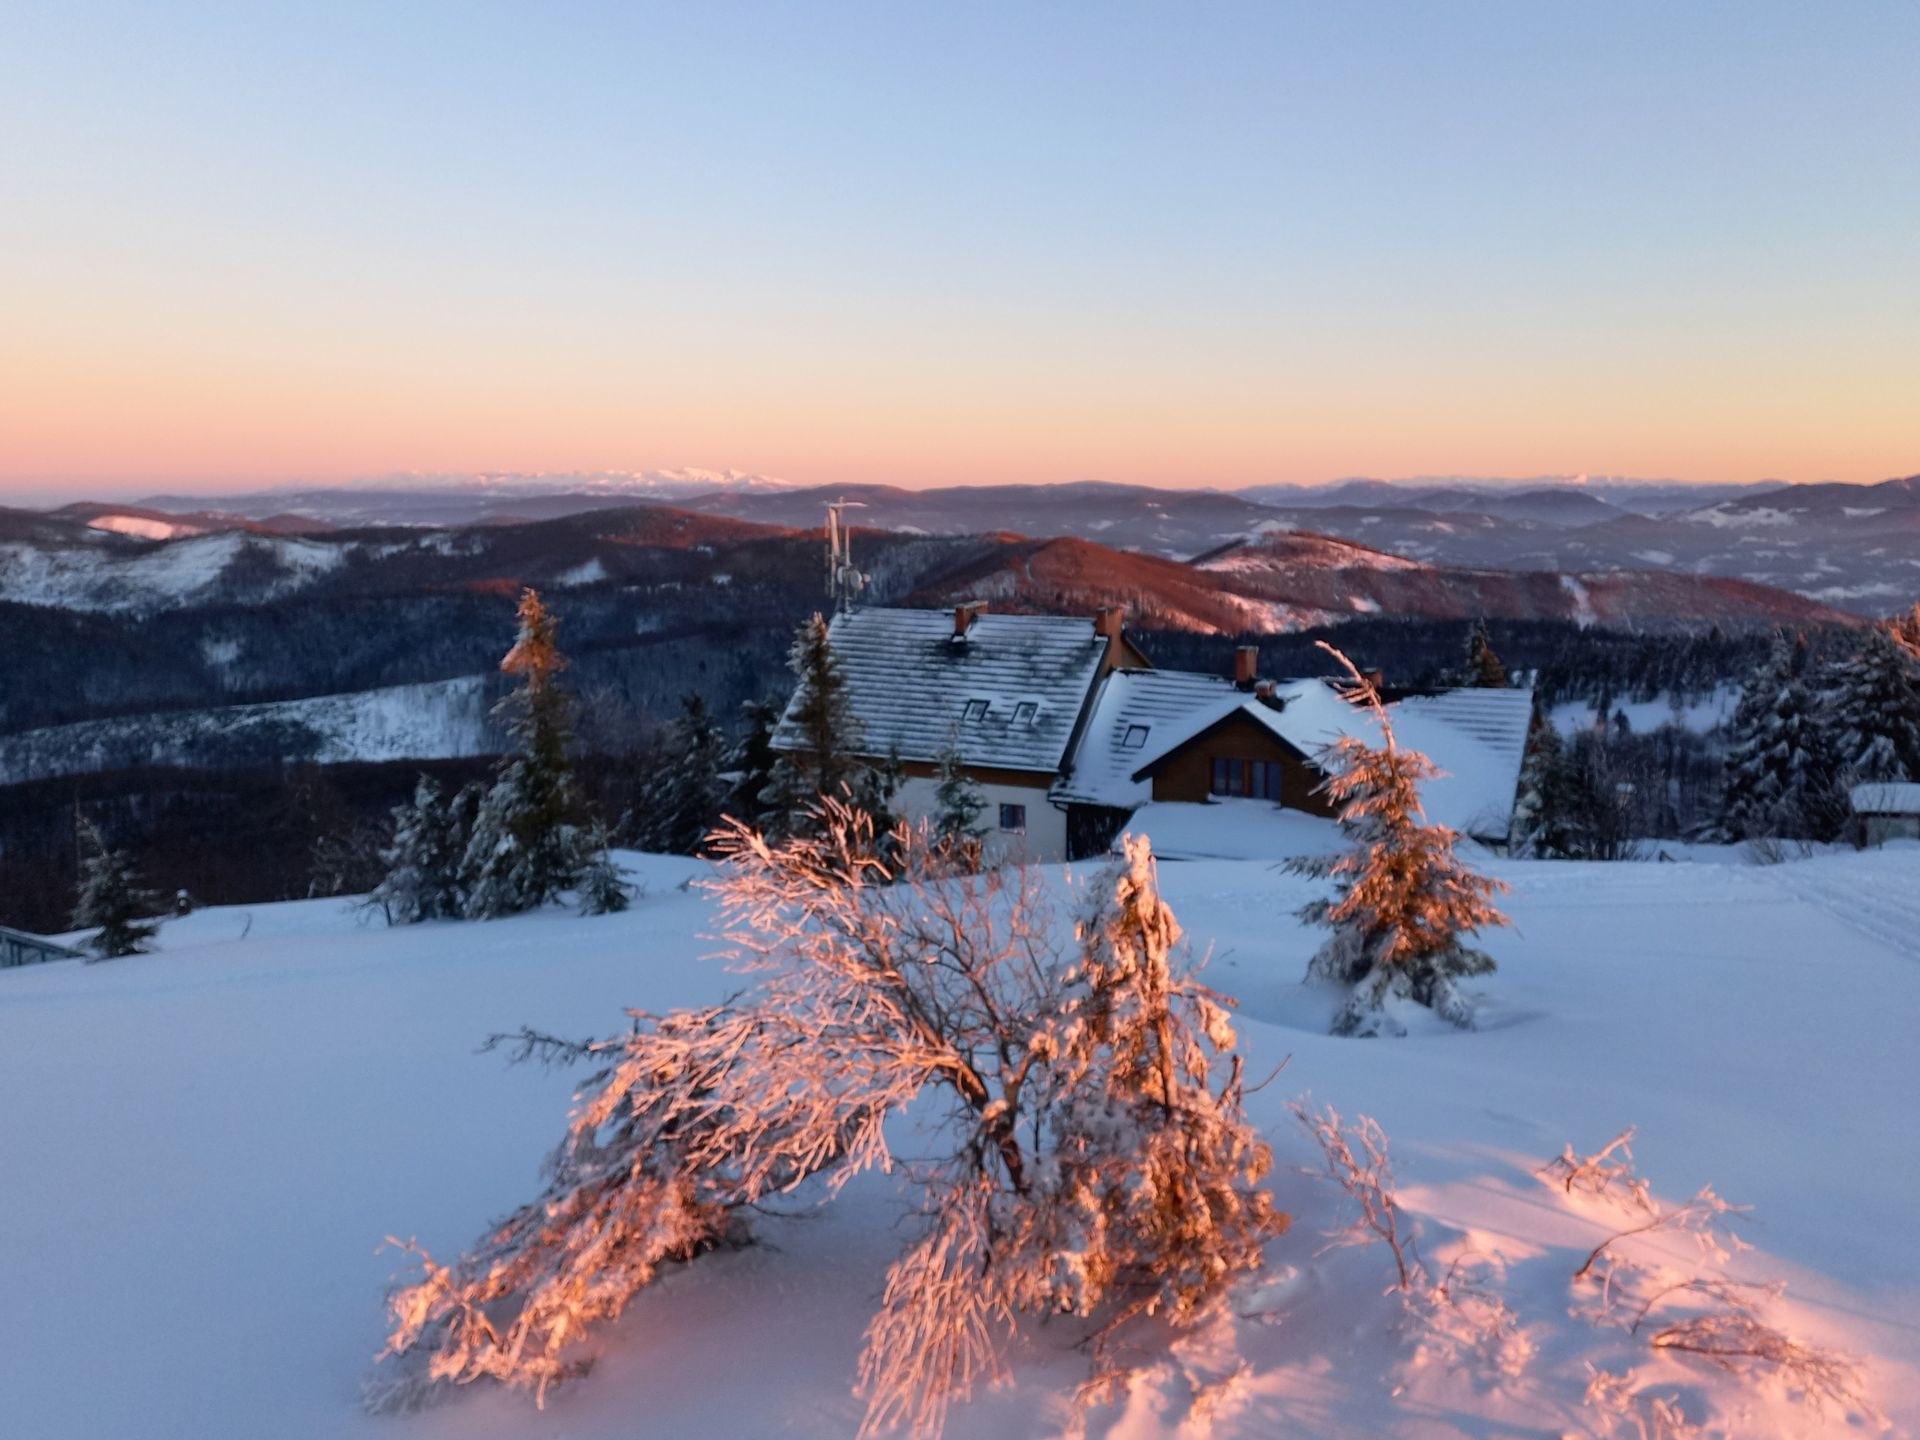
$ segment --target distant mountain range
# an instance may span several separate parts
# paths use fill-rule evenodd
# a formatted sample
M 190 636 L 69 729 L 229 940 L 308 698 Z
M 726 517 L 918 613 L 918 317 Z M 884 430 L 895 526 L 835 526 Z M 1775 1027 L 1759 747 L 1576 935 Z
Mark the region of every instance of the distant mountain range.
M 1409 510 L 1366 512 L 1399 540 L 1391 549 L 1291 526 L 1231 495 L 1069 488 L 1063 493 L 1008 488 L 971 513 L 1027 523 L 985 534 L 957 534 L 964 492 L 862 491 L 867 498 L 855 560 L 875 571 L 878 594 L 940 602 L 971 597 L 998 599 L 1021 608 L 1083 613 L 1112 602 L 1126 606 L 1141 624 L 1215 632 L 1278 632 L 1359 616 L 1573 620 L 1650 632 L 1848 621 L 1842 611 L 1798 593 L 1718 576 L 1591 565 L 1562 570 L 1462 566 L 1413 555 L 1440 534 L 1489 527 L 1523 527 L 1535 537 L 1549 533 L 1543 522 Z M 773 585 L 800 607 L 818 584 L 820 534 L 801 525 L 771 525 L 698 509 L 627 505 L 535 521 L 438 528 L 378 527 L 275 534 L 252 520 L 224 528 L 211 511 L 167 512 L 83 505 L 50 514 L 0 511 L 0 599 L 85 612 L 138 614 L 286 601 L 438 593 L 613 587 L 648 596 L 660 586 Z M 1772 510 L 1725 501 L 1717 523 L 1621 517 L 1562 534 L 1581 536 L 1623 525 L 1690 525 L 1695 538 L 1773 530 Z M 1192 537 L 1225 535 L 1188 562 L 1071 534 L 1076 516 L 1080 528 L 1159 536 L 1170 548 L 1189 549 Z M 1339 521 L 1350 506 L 1305 513 Z M 805 499 L 780 512 L 807 516 Z M 897 520 L 906 506 L 925 526 Z
M 825 601 L 818 492 L 769 492 L 750 498 L 796 524 L 769 524 L 732 515 L 710 493 L 698 508 L 627 504 L 520 522 L 318 528 L 313 516 L 243 518 L 211 509 L 76 505 L 57 512 L 0 510 L 0 784 L 143 766 L 288 763 L 466 754 L 490 742 L 483 718 L 518 588 L 531 584 L 553 593 L 587 715 L 664 716 L 695 687 L 727 704 L 780 691 L 791 628 Z M 1803 532 L 1810 520 L 1754 499 L 1725 501 L 1696 517 L 1660 521 L 1624 514 L 1566 530 L 1537 519 L 1344 506 L 1282 512 L 1230 495 L 1087 486 L 964 492 L 867 490 L 853 549 L 872 603 L 941 605 L 981 598 L 1002 609 L 1083 614 L 1117 603 L 1136 627 L 1227 635 L 1276 634 L 1357 619 L 1571 623 L 1659 634 L 1861 622 L 1808 596 L 1732 578 L 1592 564 L 1552 571 L 1452 564 L 1406 553 L 1452 537 L 1523 534 L 1535 545 L 1631 525 L 1659 525 L 1705 542 Z M 1852 524 L 1897 517 L 1911 487 L 1831 498 L 1818 490 L 1795 497 Z M 1317 532 L 1306 521 L 1351 518 L 1357 528 L 1396 541 L 1390 548 Z M 1130 550 L 1072 531 L 1136 541 Z M 1529 510 L 1528 491 L 1504 497 Z
M 845 501 L 855 524 L 907 534 L 958 536 L 986 531 L 1091 541 L 1115 549 L 1183 561 L 1262 534 L 1297 531 L 1337 537 L 1433 566 L 1592 574 L 1653 571 L 1740 580 L 1780 588 L 1866 616 L 1903 608 L 1920 594 L 1920 477 L 1874 484 L 1686 486 L 1677 482 L 1587 478 L 1530 484 L 1469 479 L 1351 480 L 1315 487 L 1264 486 L 1237 492 L 1166 489 L 1095 482 L 911 489 L 885 485 L 799 486 L 728 472 L 667 472 L 612 476 L 407 478 L 348 486 L 219 497 L 159 496 L 137 506 L 73 505 L 51 516 L 152 539 L 230 529 L 312 536 L 332 528 L 513 526 L 667 499 L 687 512 L 789 529 L 817 528 L 830 502 Z M 36 523 L 15 512 L 15 529 Z

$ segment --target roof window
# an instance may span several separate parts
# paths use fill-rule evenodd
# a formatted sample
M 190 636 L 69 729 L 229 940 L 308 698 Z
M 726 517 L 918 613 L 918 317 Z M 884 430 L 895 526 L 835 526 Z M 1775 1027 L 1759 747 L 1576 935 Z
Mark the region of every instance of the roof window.
M 1020 725 L 1033 725 L 1037 712 L 1037 703 L 1030 701 L 1023 701 L 1016 704 L 1014 712 L 1014 723 Z
M 974 722 L 983 721 L 988 714 L 989 702 L 985 699 L 968 699 L 963 709 L 962 720 L 966 722 Z
M 1120 743 L 1122 749 L 1138 749 L 1144 746 L 1150 730 L 1150 726 L 1142 724 L 1129 724 Z

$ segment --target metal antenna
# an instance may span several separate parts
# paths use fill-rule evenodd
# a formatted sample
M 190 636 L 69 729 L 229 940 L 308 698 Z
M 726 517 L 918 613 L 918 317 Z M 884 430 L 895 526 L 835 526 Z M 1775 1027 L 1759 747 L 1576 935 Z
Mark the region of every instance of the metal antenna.
M 827 505 L 827 588 L 835 614 L 841 613 L 852 608 L 872 578 L 861 572 L 853 565 L 851 557 L 851 528 L 846 524 L 842 512 L 848 508 L 865 508 L 863 503 L 841 500 Z

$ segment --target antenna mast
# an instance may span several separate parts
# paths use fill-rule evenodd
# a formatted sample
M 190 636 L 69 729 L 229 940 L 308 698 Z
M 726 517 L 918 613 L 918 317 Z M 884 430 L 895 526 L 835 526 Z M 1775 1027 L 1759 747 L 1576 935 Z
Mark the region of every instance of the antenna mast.
M 834 613 L 842 613 L 852 608 L 872 577 L 858 571 L 851 559 L 851 530 L 841 513 L 848 508 L 864 508 L 861 502 L 849 502 L 842 500 L 827 505 L 827 587 Z

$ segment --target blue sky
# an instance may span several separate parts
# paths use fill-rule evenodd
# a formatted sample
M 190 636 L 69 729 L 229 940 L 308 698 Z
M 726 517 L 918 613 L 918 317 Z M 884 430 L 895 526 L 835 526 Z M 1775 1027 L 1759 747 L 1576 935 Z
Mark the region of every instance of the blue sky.
M 268 483 L 393 471 L 727 466 L 809 480 L 1112 479 L 1223 485 L 1365 473 L 1646 473 L 1704 479 L 1870 479 L 1920 468 L 1920 7 L 1779 5 L 155 6 L 69 4 L 12 12 L 0 56 L 0 262 L 11 279 L 0 365 L 0 486 Z

